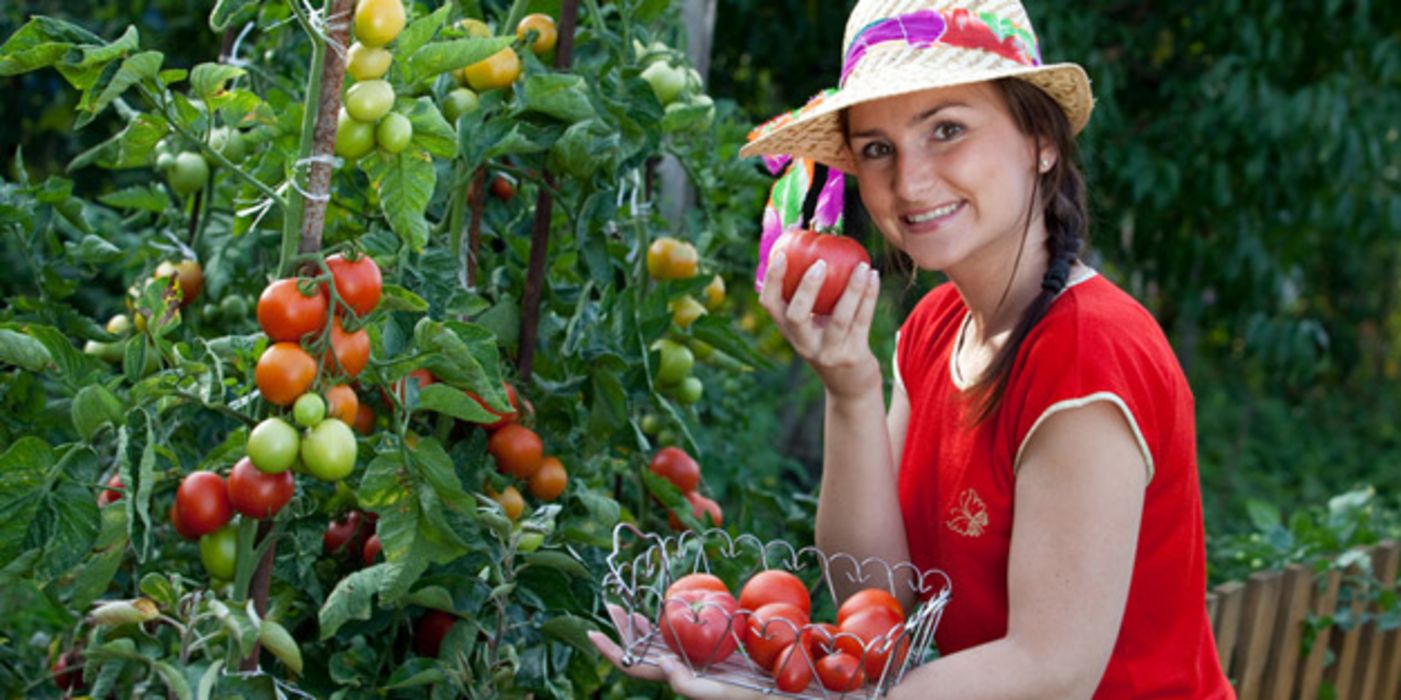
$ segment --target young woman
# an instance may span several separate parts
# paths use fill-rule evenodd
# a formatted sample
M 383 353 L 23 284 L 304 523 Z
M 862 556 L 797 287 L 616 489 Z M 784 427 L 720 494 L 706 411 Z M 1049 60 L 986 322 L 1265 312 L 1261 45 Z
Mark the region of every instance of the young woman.
M 840 90 L 763 130 L 743 153 L 787 153 L 809 157 L 855 175 L 869 217 L 887 241 L 923 269 L 942 271 L 951 281 L 929 292 L 900 327 L 889 406 L 868 337 L 878 292 L 877 274 L 858 269 L 829 318 L 810 312 L 825 273 L 821 263 L 808 269 L 791 302 L 780 297 L 786 263 L 779 249 L 765 274 L 761 301 L 794 348 L 815 370 L 826 388 L 824 463 L 816 541 L 823 550 L 941 569 L 951 577 L 954 594 L 936 633 L 940 659 L 911 670 L 890 698 L 1222 698 L 1234 695 L 1219 665 L 1205 606 L 1205 559 L 1191 392 L 1163 332 L 1142 306 L 1079 259 L 1088 232 L 1083 181 L 1077 168 L 1075 136 L 1088 120 L 1093 101 L 1084 71 L 1075 64 L 1042 65 L 1035 36 L 1020 4 L 1007 0 L 943 3 L 915 0 L 862 0 L 849 17 Z M 628 668 L 629 673 L 670 681 L 677 692 L 695 697 L 735 697 L 737 689 L 693 677 L 682 666 Z M 618 648 L 600 634 L 594 642 L 616 664 Z

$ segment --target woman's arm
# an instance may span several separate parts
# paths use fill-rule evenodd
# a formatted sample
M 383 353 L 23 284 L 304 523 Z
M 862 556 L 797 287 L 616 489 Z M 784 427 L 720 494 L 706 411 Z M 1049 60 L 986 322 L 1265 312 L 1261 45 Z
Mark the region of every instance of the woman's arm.
M 1008 576 L 1010 612 L 1007 635 L 1002 639 L 953 654 L 911 671 L 890 698 L 1090 698 L 1096 689 L 1116 640 L 1128 596 L 1147 482 L 1147 465 L 1123 415 L 1113 404 L 1099 402 L 1053 415 L 1035 432 L 1027 446 L 1016 479 L 1015 508 Z M 956 590 L 950 605 L 959 604 Z

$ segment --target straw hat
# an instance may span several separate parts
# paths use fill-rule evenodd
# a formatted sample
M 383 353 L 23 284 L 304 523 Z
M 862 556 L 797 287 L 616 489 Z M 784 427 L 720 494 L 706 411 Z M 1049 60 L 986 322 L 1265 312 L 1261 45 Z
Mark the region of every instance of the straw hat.
M 1037 37 L 1021 3 L 1014 0 L 861 0 L 854 8 L 846 25 L 843 67 L 839 87 L 820 94 L 801 109 L 780 116 L 756 128 L 749 136 L 750 143 L 741 150 L 741 156 L 783 154 L 809 158 L 849 173 L 855 171 L 855 162 L 838 122 L 841 111 L 856 104 L 908 93 L 1011 77 L 1031 83 L 1050 95 L 1064 111 L 1075 134 L 1086 126 L 1094 103 L 1087 74 L 1075 63 L 1042 64 Z

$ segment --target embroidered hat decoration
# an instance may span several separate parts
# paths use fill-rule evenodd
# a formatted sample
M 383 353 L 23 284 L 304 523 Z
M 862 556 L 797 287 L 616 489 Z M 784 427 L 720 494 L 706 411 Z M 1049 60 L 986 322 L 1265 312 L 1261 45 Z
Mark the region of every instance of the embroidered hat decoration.
M 839 88 L 821 94 L 802 108 L 771 120 L 753 130 L 741 156 L 783 154 L 815 160 L 848 173 L 855 171 L 855 162 L 840 126 L 839 113 L 856 104 L 919 91 L 1013 77 L 1035 85 L 1053 98 L 1065 113 L 1075 134 L 1087 124 L 1094 104 L 1088 76 L 1079 65 L 1072 63 L 1043 64 L 1037 37 L 1021 3 L 1014 0 L 860 0 L 851 13 L 846 28 Z

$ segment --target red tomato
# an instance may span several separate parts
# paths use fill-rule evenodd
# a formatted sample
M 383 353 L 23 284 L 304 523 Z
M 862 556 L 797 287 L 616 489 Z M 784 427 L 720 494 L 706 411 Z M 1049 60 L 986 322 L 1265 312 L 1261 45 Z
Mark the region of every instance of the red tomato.
M 290 501 L 295 491 L 294 477 L 290 470 L 272 474 L 261 472 L 247 456 L 235 463 L 230 473 L 227 484 L 228 499 L 234 510 L 248 517 L 270 519 Z
M 380 556 L 382 549 L 382 544 L 379 536 L 376 533 L 367 539 L 363 547 L 362 554 L 362 560 L 366 566 L 372 566 Z
M 363 327 L 353 332 L 346 332 L 339 317 L 335 317 L 332 322 L 331 341 L 331 352 L 327 352 L 323 358 L 323 366 L 327 372 L 335 372 L 337 364 L 347 377 L 352 379 L 358 376 L 368 363 L 370 351 L 370 340 L 367 330 Z
M 255 369 L 255 381 L 263 398 L 270 403 L 282 406 L 290 405 L 311 387 L 317 371 L 316 362 L 301 346 L 293 342 L 278 342 L 267 348 L 259 359 Z
M 449 632 L 458 619 L 455 615 L 438 610 L 430 610 L 415 624 L 414 647 L 417 654 L 424 657 L 433 658 L 437 657 L 441 647 L 442 640 Z
M 326 417 L 336 418 L 347 424 L 355 424 L 359 411 L 359 400 L 353 389 L 344 384 L 338 384 L 325 391 L 326 407 Z
M 824 622 L 811 625 L 802 631 L 800 641 L 812 659 L 820 659 L 835 650 L 834 636 L 840 631 L 836 625 Z
M 803 692 L 811 682 L 812 676 L 812 661 L 802 643 L 796 643 L 784 648 L 775 661 L 772 671 L 774 676 L 777 689 L 784 692 L 797 694 Z
M 489 413 L 499 418 L 490 424 L 483 424 L 483 428 L 492 433 L 508 424 L 513 423 L 518 419 L 520 406 L 516 390 L 509 382 L 503 382 L 503 386 L 507 395 L 509 404 L 514 409 L 506 413 L 499 412 L 488 405 L 486 401 L 474 392 L 469 390 L 464 393 Z
M 189 540 L 197 540 L 200 536 L 188 528 L 181 519 L 178 507 L 178 502 L 173 502 L 170 509 L 169 515 L 172 525 L 178 534 L 183 538 Z
M 83 673 L 84 662 L 80 646 L 63 651 L 50 666 L 51 675 L 56 686 L 62 691 L 80 691 L 85 688 Z M 68 697 L 67 692 L 64 697 Z
M 681 577 L 671 584 L 666 591 L 665 597 L 670 598 L 681 591 L 690 590 L 705 590 L 729 594 L 729 590 L 721 579 L 709 573 L 693 573 Z
M 371 435 L 374 429 L 375 417 L 374 410 L 369 406 L 365 404 L 358 405 L 353 425 L 354 429 L 364 435 Z
M 299 288 L 300 279 L 291 278 L 274 281 L 264 289 L 258 301 L 257 314 L 259 324 L 271 340 L 298 342 L 307 334 L 318 334 L 323 331 L 327 318 L 328 303 L 324 292 L 318 289 L 309 296 L 302 294 Z
M 775 602 L 763 605 L 749 614 L 744 637 L 744 646 L 750 657 L 756 664 L 765 669 L 772 669 L 779 653 L 797 642 L 800 630 L 809 622 L 808 613 L 793 604 L 782 602 Z
M 198 471 L 190 474 L 183 479 L 176 493 L 176 507 L 179 513 L 179 520 L 185 527 L 185 531 L 197 537 L 216 531 L 225 525 L 232 517 L 232 507 L 230 503 L 224 479 L 217 474 L 207 471 Z
M 492 181 L 490 185 L 490 192 L 500 200 L 508 202 L 515 197 L 516 189 L 514 183 L 505 176 L 501 175 L 497 175 Z
M 783 235 L 773 248 L 775 252 L 781 250 L 786 257 L 787 263 L 783 281 L 782 296 L 785 301 L 791 300 L 807 269 L 819 259 L 827 261 L 827 272 L 812 309 L 813 313 L 821 315 L 831 314 L 835 304 L 847 287 L 851 275 L 861 261 L 870 264 L 869 256 L 859 242 L 852 238 L 796 229 Z
M 101 490 L 97 497 L 97 505 L 101 508 L 122 498 L 124 486 L 119 473 L 115 473 L 106 481 L 106 486 L 111 487 Z
M 428 369 L 420 368 L 411 371 L 404 377 L 392 383 L 391 388 L 395 396 L 399 398 L 401 402 L 406 399 L 408 382 L 413 381 L 419 392 L 430 385 L 436 383 L 436 378 Z M 386 404 L 394 404 L 388 394 L 381 391 Z
M 713 527 L 721 527 L 723 523 L 723 512 L 717 502 L 703 495 L 698 491 L 693 491 L 685 494 L 687 501 L 691 504 L 694 517 L 704 525 L 708 516 Z M 685 529 L 684 524 L 672 513 L 668 513 L 668 522 L 673 530 L 680 531 Z
M 553 501 L 559 498 L 567 487 L 568 481 L 567 471 L 560 460 L 552 455 L 543 458 L 539 467 L 533 475 L 529 477 L 528 490 L 534 497 L 544 501 Z
M 533 430 L 517 424 L 510 424 L 494 432 L 488 440 L 488 451 L 495 459 L 500 471 L 520 479 L 530 479 L 540 468 L 544 457 L 542 441 Z
M 346 549 L 348 545 L 357 550 L 361 548 L 363 519 L 361 512 L 353 510 L 328 523 L 323 539 L 324 551 L 328 554 L 337 554 Z
M 866 676 L 873 679 L 880 677 L 893 650 L 897 650 L 895 664 L 902 663 L 908 647 L 908 639 L 901 636 L 899 628 L 904 618 L 883 606 L 873 606 L 851 614 L 839 626 L 840 632 L 847 633 L 836 637 L 835 646 L 840 650 L 863 660 Z
M 859 658 L 843 652 L 838 652 L 825 657 L 817 662 L 816 669 L 819 680 L 826 689 L 837 692 L 847 692 L 858 689 L 864 682 L 865 678 Z
M 875 588 L 868 588 L 857 592 L 845 600 L 838 609 L 837 624 L 841 625 L 846 618 L 864 609 L 871 607 L 885 607 L 903 619 L 905 613 L 898 600 L 885 589 Z
M 338 253 L 326 259 L 326 264 L 331 273 L 336 292 L 357 315 L 363 317 L 371 313 L 379 302 L 382 292 L 382 273 L 376 262 L 367 255 L 362 255 L 353 260 L 348 259 Z
M 684 590 L 663 602 L 660 630 L 663 640 L 672 651 L 688 660 L 693 667 L 703 668 L 727 658 L 735 651 L 737 644 L 732 619 L 738 609 L 738 602 L 728 593 L 703 590 Z
M 656 453 L 649 464 L 649 469 L 654 473 L 668 480 L 684 493 L 692 492 L 698 487 L 701 479 L 700 465 L 683 450 L 677 447 L 669 446 L 661 449 Z
M 810 615 L 811 611 L 810 595 L 806 587 L 798 577 L 786 571 L 773 569 L 763 571 L 751 577 L 742 588 L 739 599 L 740 606 L 746 610 L 755 611 L 762 607 L 771 603 L 781 602 L 788 603 L 800 609 L 806 615 Z

